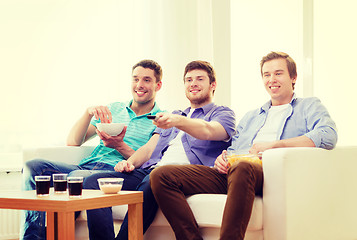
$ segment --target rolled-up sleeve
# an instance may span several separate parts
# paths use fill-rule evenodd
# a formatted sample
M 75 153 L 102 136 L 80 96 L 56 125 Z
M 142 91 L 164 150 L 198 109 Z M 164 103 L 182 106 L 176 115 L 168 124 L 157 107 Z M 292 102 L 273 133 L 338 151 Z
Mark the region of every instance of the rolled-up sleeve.
M 309 102 L 312 104 L 310 106 L 306 107 L 304 112 L 308 131 L 305 136 L 311 139 L 314 143 L 316 147 L 327 149 L 332 149 L 336 146 L 337 140 L 337 129 L 335 123 L 330 116 L 325 106 L 322 105 L 321 101 L 317 98 L 313 98 L 313 101 Z
M 227 107 L 221 106 L 220 106 L 218 111 L 215 111 L 212 115 L 210 121 L 215 121 L 220 123 L 226 131 L 230 138 L 229 137 L 229 141 L 236 133 L 236 126 L 235 115 L 234 111 Z

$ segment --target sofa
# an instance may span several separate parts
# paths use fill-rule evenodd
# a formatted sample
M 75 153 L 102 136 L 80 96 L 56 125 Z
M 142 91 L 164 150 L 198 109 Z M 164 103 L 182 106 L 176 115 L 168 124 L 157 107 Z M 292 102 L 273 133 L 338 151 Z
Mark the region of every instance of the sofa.
M 263 198 L 256 196 L 251 217 L 246 234 L 245 240 L 343 240 L 357 240 L 357 234 L 357 146 L 343 146 L 330 150 L 311 148 L 289 148 L 273 149 L 263 152 L 263 163 L 264 177 Z M 188 202 L 195 216 L 201 231 L 204 240 L 219 239 L 219 233 L 223 210 L 227 195 L 213 194 L 198 194 L 186 197 Z M 76 164 L 84 157 L 90 154 L 94 147 L 88 146 L 80 147 L 54 147 L 26 149 L 23 153 L 23 161 L 39 158 Z M 144 236 L 144 239 L 163 240 L 176 239 L 167 221 L 160 210 L 153 223 Z M 88 232 L 84 210 L 76 222 L 76 239 L 88 239 Z M 118 230 L 127 210 L 127 206 L 113 206 L 113 214 L 115 229 Z

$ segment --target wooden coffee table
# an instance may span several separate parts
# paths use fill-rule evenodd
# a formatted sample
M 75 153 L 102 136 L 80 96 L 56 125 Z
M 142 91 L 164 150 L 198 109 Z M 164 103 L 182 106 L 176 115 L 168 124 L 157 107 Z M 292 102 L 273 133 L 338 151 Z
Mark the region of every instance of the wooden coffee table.
M 101 208 L 114 206 L 128 204 L 128 220 L 129 240 L 143 240 L 142 211 L 143 193 L 140 191 L 121 191 L 117 194 L 105 194 L 98 190 L 83 190 L 82 197 L 80 198 L 69 198 L 67 194 L 54 194 L 52 188 L 49 197 L 36 197 L 36 191 L 0 191 L 0 208 L 5 209 L 33 210 L 38 211 L 47 211 L 47 239 L 54 240 L 54 239 L 63 240 L 75 240 L 75 223 L 74 212 L 84 210 Z

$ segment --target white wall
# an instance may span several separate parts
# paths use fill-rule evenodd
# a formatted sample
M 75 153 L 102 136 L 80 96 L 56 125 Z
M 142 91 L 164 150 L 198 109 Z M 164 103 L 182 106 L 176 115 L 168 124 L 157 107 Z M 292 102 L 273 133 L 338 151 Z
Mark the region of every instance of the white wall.
M 291 55 L 297 64 L 298 76 L 296 87 L 296 92 L 299 97 L 315 96 L 320 98 L 337 124 L 339 138 L 338 145 L 357 145 L 357 130 L 355 123 L 354 104 L 356 100 L 354 96 L 357 88 L 357 81 L 355 75 L 357 49 L 356 44 L 357 40 L 356 27 L 357 17 L 355 13 L 357 2 L 353 0 L 332 1 L 320 0 L 288 0 L 273 0 L 269 1 L 259 0 L 248 1 L 240 0 L 232 0 L 231 14 L 232 18 L 232 102 L 232 107 L 236 112 L 239 120 L 246 112 L 259 106 L 269 99 L 262 85 L 259 66 L 260 59 L 270 51 L 284 51 Z
M 151 58 L 159 62 L 164 70 L 163 87 L 157 96 L 161 107 L 170 110 L 187 106 L 187 101 L 183 94 L 182 76 L 184 67 L 189 61 L 200 59 L 210 61 L 217 71 L 218 85 L 215 99 L 217 103 L 231 106 L 235 111 L 239 120 L 244 113 L 260 105 L 269 99 L 261 83 L 259 63 L 262 56 L 273 50 L 286 51 L 297 61 L 298 69 L 297 95 L 302 97 L 312 95 L 320 97 L 337 123 L 340 137 L 339 144 L 356 145 L 353 112 L 344 105 L 354 103 L 353 94 L 356 84 L 353 73 L 356 51 L 355 16 L 353 12 L 356 6 L 355 0 L 343 0 L 337 4 L 333 1 L 266 0 L 223 0 L 137 0 L 125 1 L 65 0 L 61 1 L 47 0 L 0 0 L 0 72 L 1 90 L 0 99 L 2 106 L 0 121 L 1 130 L 0 149 L 5 145 L 23 143 L 28 145 L 63 144 L 69 129 L 82 113 L 87 106 L 130 99 L 130 82 L 131 66 L 141 59 Z M 308 76 L 309 70 L 306 61 L 309 38 L 312 39 L 313 75 Z M 313 36 L 307 35 L 309 22 L 304 21 L 309 5 L 313 6 L 311 22 Z M 111 87 L 98 87 L 107 82 Z
M 355 112 L 357 100 L 356 101 L 357 79 L 356 75 L 357 37 L 357 32 L 356 28 L 357 18 L 356 12 L 357 6 L 357 2 L 353 0 L 328 1 L 322 0 L 314 0 L 314 63 L 313 61 L 314 69 L 313 74 L 315 95 L 320 97 L 323 102 L 328 108 L 330 113 L 337 124 L 339 136 L 338 145 L 357 145 L 357 137 L 356 116 Z
M 8 144 L 42 145 L 64 144 L 68 131 L 88 106 L 109 103 L 113 101 L 123 101 L 131 99 L 130 87 L 131 77 L 131 68 L 136 62 L 147 58 L 156 60 L 163 68 L 163 87 L 157 99 L 161 108 L 171 110 L 189 106 L 183 91 L 183 69 L 189 61 L 201 59 L 213 62 L 212 8 L 211 1 L 193 0 L 134 0 L 126 1 L 108 0 L 104 1 L 88 0 L 65 0 L 61 1 L 49 0 L 0 0 L 0 70 L 1 89 L 0 100 L 3 104 L 0 122 L 1 130 L 0 147 Z
M 282 51 L 288 53 L 297 63 L 298 69 L 298 79 L 296 85 L 296 91 L 299 97 L 305 96 L 302 90 L 303 84 L 302 69 L 298 67 L 302 65 L 303 34 L 302 9 L 302 1 L 298 0 L 272 0 L 268 1 L 258 0 L 251 1 L 237 0 L 232 0 L 231 14 L 232 16 L 232 66 L 231 83 L 232 107 L 235 111 L 239 121 L 245 113 L 260 106 L 270 99 L 263 86 L 260 73 L 260 59 L 271 51 Z

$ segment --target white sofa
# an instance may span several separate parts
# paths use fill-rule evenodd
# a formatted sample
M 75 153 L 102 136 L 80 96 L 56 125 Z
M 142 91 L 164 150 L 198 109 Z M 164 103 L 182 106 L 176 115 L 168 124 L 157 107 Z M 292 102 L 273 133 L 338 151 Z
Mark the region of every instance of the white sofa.
M 357 147 L 338 147 L 331 151 L 313 148 L 296 148 L 274 149 L 264 152 L 263 157 L 264 181 L 263 198 L 256 197 L 252 214 L 246 235 L 245 240 L 353 240 L 357 240 Z M 202 231 L 202 235 L 205 240 L 218 239 L 223 210 L 226 199 L 225 195 L 198 194 L 187 198 Z M 40 158 L 71 163 L 78 163 L 80 159 L 88 155 L 94 149 L 91 147 L 55 147 L 47 148 L 28 149 L 24 151 L 24 161 L 36 158 Z M 143 239 L 162 240 L 176 239 L 164 216 L 159 211 L 152 225 L 145 235 Z M 76 239 L 88 239 L 85 211 L 76 222 Z M 115 228 L 118 230 L 126 211 L 126 206 L 113 207 L 113 216 L 115 220 Z

